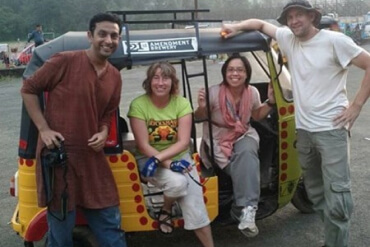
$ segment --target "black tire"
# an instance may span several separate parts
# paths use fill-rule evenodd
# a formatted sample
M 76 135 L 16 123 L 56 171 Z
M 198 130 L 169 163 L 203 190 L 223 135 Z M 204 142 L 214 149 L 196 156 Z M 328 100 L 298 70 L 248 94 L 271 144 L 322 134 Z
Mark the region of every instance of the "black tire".
M 24 244 L 25 247 L 34 247 L 34 246 L 33 242 L 31 242 L 25 241 Z
M 91 230 L 86 226 L 76 226 L 73 231 L 73 243 L 74 247 L 99 247 L 99 246 Z M 48 242 L 48 239 L 46 238 L 44 246 L 46 247 Z
M 301 212 L 305 214 L 309 214 L 314 213 L 313 206 L 312 202 L 308 199 L 307 193 L 303 182 L 303 178 L 300 178 L 299 182 L 298 183 L 296 191 L 291 201 L 292 204 Z

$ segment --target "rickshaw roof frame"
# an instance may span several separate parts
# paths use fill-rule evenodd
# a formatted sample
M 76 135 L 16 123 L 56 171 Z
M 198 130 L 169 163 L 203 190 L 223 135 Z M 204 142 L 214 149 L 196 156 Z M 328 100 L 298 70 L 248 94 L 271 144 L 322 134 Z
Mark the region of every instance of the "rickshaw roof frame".
M 220 22 L 223 20 L 214 20 L 198 19 L 198 13 L 206 12 L 210 12 L 210 10 L 208 9 L 188 9 L 174 10 L 168 9 L 170 10 L 135 10 L 113 11 L 107 11 L 110 13 L 115 14 L 122 17 L 122 20 L 123 24 L 139 24 L 158 23 L 166 23 L 170 22 L 175 23 L 173 22 L 179 23 L 192 22 L 196 20 L 199 22 Z M 157 20 L 134 21 L 130 21 L 128 20 L 128 16 L 139 15 L 158 15 L 160 14 L 173 14 L 173 19 Z M 186 13 L 190 13 L 191 15 L 191 19 L 184 19 L 178 20 L 177 18 L 177 14 L 184 14 Z
M 213 54 L 237 53 L 262 50 L 266 52 L 270 50 L 271 38 L 258 31 L 249 31 L 228 39 L 224 39 L 219 35 L 220 28 L 199 28 L 199 20 L 193 20 L 194 29 L 162 29 L 140 30 L 129 30 L 129 24 L 125 24 L 126 30 L 122 34 L 122 41 L 113 55 L 108 60 L 119 70 L 126 68 L 130 69 L 134 65 L 146 65 L 158 61 L 176 61 L 184 59 L 189 60 L 196 59 Z M 44 62 L 54 54 L 59 52 L 88 49 L 90 45 L 87 36 L 86 31 L 82 32 L 68 32 L 36 48 L 30 61 L 23 75 L 24 78 L 31 76 Z M 171 44 L 180 40 L 188 44 L 187 49 L 163 50 L 156 50 L 154 51 L 149 49 L 144 52 L 135 52 L 135 45 L 151 46 L 149 44 L 161 44 L 164 42 Z M 195 12 L 207 12 L 210 10 L 202 9 L 196 10 L 167 10 L 145 11 L 115 11 L 118 13 L 124 14 L 143 13 L 184 13 L 188 12 L 192 13 L 192 19 Z M 180 23 L 184 20 L 176 20 Z M 166 20 L 167 23 L 172 20 Z M 189 23 L 186 19 L 185 23 Z M 114 13 L 114 11 L 109 12 Z

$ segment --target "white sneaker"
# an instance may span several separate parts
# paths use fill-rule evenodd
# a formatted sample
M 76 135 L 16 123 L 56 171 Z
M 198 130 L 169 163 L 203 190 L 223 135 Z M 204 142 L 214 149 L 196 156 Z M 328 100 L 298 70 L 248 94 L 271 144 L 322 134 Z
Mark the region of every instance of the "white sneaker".
M 255 237 L 259 232 L 257 227 L 255 223 L 255 217 L 257 209 L 257 206 L 250 206 L 243 208 L 242 211 L 240 218 L 240 222 L 238 226 L 238 228 L 245 236 L 250 237 Z

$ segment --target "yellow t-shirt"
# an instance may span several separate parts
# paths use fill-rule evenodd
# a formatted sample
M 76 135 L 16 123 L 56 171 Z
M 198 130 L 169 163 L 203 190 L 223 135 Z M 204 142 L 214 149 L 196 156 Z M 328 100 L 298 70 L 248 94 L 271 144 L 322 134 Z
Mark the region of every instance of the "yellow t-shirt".
M 178 119 L 188 114 L 192 114 L 192 109 L 188 100 L 181 96 L 172 96 L 169 104 L 163 108 L 158 108 L 153 105 L 148 95 L 144 94 L 136 98 L 131 102 L 128 114 L 129 118 L 133 117 L 144 120 L 146 124 L 149 136 L 149 142 L 152 147 L 159 151 L 166 149 L 177 141 L 178 125 Z M 186 150 L 172 158 L 175 159 L 180 158 L 184 153 L 190 150 Z

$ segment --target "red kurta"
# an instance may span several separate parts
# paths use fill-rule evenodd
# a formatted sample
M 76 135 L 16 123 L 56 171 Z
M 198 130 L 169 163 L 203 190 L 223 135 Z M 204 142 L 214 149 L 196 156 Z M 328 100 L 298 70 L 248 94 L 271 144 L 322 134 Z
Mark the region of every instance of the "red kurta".
M 112 172 L 103 152 L 96 152 L 88 146 L 88 141 L 95 133 L 99 132 L 99 127 L 105 125 L 109 128 L 112 113 L 117 109 L 120 100 L 121 86 L 121 79 L 119 71 L 110 64 L 104 72 L 98 77 L 85 51 L 57 53 L 50 59 L 32 76 L 24 81 L 21 93 L 38 94 L 44 91 L 48 92 L 47 104 L 44 115 L 51 129 L 61 133 L 65 139 L 65 148 L 68 155 L 68 209 L 71 210 L 78 206 L 95 209 L 118 205 L 119 201 L 118 193 Z M 60 210 L 60 200 L 65 184 L 63 177 L 63 169 L 58 168 L 55 173 L 55 181 L 53 199 L 51 205 L 52 210 Z M 39 206 L 45 207 L 46 203 L 39 154 L 43 144 L 39 138 L 37 153 L 37 182 Z

